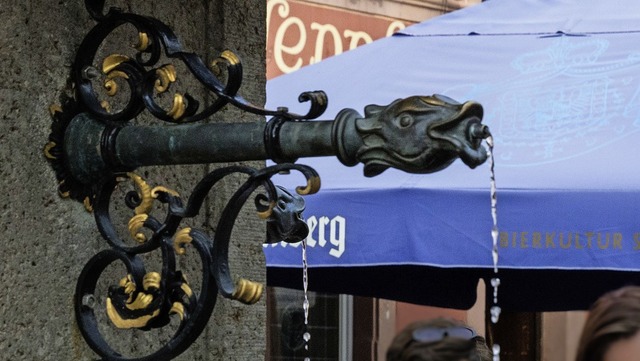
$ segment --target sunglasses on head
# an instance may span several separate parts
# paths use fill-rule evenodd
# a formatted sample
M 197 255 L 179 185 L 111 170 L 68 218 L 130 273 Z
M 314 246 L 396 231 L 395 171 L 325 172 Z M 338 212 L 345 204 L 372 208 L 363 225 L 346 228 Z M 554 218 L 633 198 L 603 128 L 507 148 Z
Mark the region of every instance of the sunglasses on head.
M 466 340 L 470 340 L 476 337 L 477 333 L 471 328 L 462 326 L 455 326 L 444 328 L 432 327 L 425 327 L 414 330 L 412 334 L 413 340 L 419 342 L 433 342 L 440 341 L 447 337 L 464 339 Z

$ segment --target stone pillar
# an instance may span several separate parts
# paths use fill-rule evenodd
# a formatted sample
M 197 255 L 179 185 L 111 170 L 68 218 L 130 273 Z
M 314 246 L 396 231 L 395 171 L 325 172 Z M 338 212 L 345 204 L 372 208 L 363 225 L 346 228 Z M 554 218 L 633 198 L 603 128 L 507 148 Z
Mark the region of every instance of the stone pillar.
M 109 247 L 98 233 L 93 216 L 77 202 L 59 197 L 54 173 L 44 158 L 42 150 L 49 133 L 50 119 L 48 107 L 56 102 L 67 85 L 70 68 L 78 45 L 94 24 L 81 0 L 33 1 L 6 0 L 0 10 L 0 117 L 0 181 L 4 192 L 0 199 L 0 234 L 3 245 L 0 249 L 0 352 L 6 360 L 87 360 L 98 358 L 85 343 L 75 323 L 72 301 L 77 277 L 85 264 L 95 253 Z M 181 39 L 185 48 L 206 57 L 215 57 L 222 49 L 233 48 L 243 61 L 245 74 L 241 94 L 256 104 L 263 104 L 265 96 L 265 2 L 246 0 L 211 0 L 186 2 L 114 0 L 106 2 L 106 6 L 118 6 L 126 11 L 156 17 L 171 26 Z M 207 328 L 200 337 L 178 360 L 257 360 L 264 358 L 266 308 L 264 299 L 250 307 L 220 297 Z M 250 203 L 237 222 L 230 250 L 230 263 L 234 274 L 265 283 L 265 267 L 261 244 L 265 235 L 265 224 L 257 219 Z M 215 165 L 146 168 L 139 171 L 151 185 L 162 185 L 176 190 L 186 199 L 195 183 Z M 212 234 L 223 205 L 238 185 L 237 180 L 229 180 L 209 197 L 207 211 L 189 225 Z M 130 332 L 126 334 L 114 333 L 114 344 L 142 353 L 161 333 Z M 255 116 L 229 108 L 217 114 L 209 121 L 222 122 L 231 120 L 264 121 Z M 103 282 L 117 284 L 123 270 L 114 269 L 113 278 Z M 187 273 L 198 266 L 187 260 L 179 260 Z M 114 210 L 114 219 L 123 214 L 122 206 Z M 104 317 L 105 327 L 110 326 Z

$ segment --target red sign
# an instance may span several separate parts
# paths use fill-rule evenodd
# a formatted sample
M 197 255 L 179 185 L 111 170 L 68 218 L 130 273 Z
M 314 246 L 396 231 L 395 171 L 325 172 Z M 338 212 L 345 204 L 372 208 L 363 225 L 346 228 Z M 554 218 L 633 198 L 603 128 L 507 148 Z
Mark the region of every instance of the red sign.
M 405 28 L 409 23 L 393 19 L 291 0 L 268 0 L 267 5 L 267 79 L 297 70 L 306 65 L 312 64 L 329 57 L 392 34 L 396 31 Z

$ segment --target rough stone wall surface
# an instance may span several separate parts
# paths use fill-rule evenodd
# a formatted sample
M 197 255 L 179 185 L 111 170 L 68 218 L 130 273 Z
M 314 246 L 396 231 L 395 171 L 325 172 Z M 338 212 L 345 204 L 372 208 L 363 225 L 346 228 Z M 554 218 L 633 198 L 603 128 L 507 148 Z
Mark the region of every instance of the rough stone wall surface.
M 95 253 L 109 247 L 99 234 L 92 216 L 80 203 L 58 197 L 55 176 L 41 152 L 49 134 L 50 118 L 48 109 L 58 98 L 66 84 L 76 49 L 89 29 L 94 25 L 81 0 L 35 1 L 5 0 L 0 8 L 0 114 L 0 180 L 4 192 L 0 199 L 0 287 L 0 360 L 91 360 L 97 358 L 84 341 L 75 323 L 72 300 L 77 278 L 83 266 Z M 265 75 L 265 2 L 249 0 L 155 1 L 106 1 L 107 6 L 119 6 L 125 10 L 155 17 L 170 25 L 182 40 L 184 47 L 210 59 L 226 48 L 234 49 L 243 61 L 245 76 L 240 92 L 256 104 L 263 104 Z M 178 360 L 255 360 L 264 358 L 266 305 L 264 299 L 250 307 L 219 297 L 213 315 L 202 335 Z M 247 205 L 236 225 L 230 250 L 230 262 L 233 274 L 265 283 L 265 270 L 261 244 L 264 237 L 264 225 Z M 141 170 L 151 184 L 169 186 L 187 197 L 194 185 L 208 171 L 222 164 L 157 168 L 151 167 Z M 239 179 L 235 178 L 221 185 L 207 201 L 207 207 L 192 225 L 213 233 L 222 206 L 238 185 Z M 136 332 L 113 341 L 119 346 L 143 350 L 147 342 L 152 342 L 153 335 Z M 212 121 L 262 121 L 259 117 L 233 109 L 226 109 L 213 117 Z M 181 261 L 181 267 L 197 269 L 197 264 Z M 262 162 L 252 162 L 252 166 L 261 167 Z M 104 282 L 118 283 L 118 277 Z M 122 277 L 117 269 L 112 276 Z M 121 213 L 116 208 L 114 219 Z

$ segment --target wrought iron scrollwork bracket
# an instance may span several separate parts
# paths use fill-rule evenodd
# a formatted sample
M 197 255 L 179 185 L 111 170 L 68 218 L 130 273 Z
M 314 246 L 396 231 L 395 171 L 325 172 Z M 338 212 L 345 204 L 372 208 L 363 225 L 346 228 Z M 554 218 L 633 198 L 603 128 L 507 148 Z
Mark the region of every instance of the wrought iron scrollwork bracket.
M 212 172 L 198 182 L 185 205 L 177 193 L 167 188 L 149 186 L 144 179 L 132 172 L 139 165 L 126 163 L 116 157 L 118 142 L 151 143 L 155 140 L 144 135 L 124 141 L 119 134 L 145 109 L 156 118 L 170 123 L 187 124 L 207 118 L 228 104 L 258 115 L 273 115 L 285 121 L 315 118 L 325 110 L 326 98 L 322 92 L 303 94 L 300 99 L 311 103 L 309 113 L 302 115 L 289 113 L 283 110 L 269 111 L 252 104 L 237 94 L 242 78 L 241 63 L 235 54 L 226 51 L 209 67 L 195 54 L 185 52 L 171 29 L 156 19 L 111 9 L 104 15 L 101 1 L 86 1 L 86 7 L 97 24 L 87 35 L 80 46 L 71 73 L 72 92 L 62 96 L 61 105 L 51 106 L 52 123 L 50 136 L 43 152 L 55 171 L 60 195 L 82 202 L 87 209 L 94 212 L 99 232 L 111 248 L 98 253 L 87 262 L 78 279 L 74 300 L 77 323 L 88 345 L 104 360 L 169 360 L 186 350 L 206 326 L 216 303 L 217 294 L 248 304 L 257 303 L 262 293 L 262 285 L 243 278 L 234 281 L 229 267 L 228 250 L 232 231 L 239 211 L 256 189 L 265 189 L 254 199 L 258 215 L 267 221 L 267 241 L 301 241 L 309 231 L 301 216 L 305 203 L 300 197 L 274 185 L 270 180 L 272 175 L 285 171 L 298 171 L 306 177 L 308 183 L 298 190 L 301 194 L 318 192 L 319 178 L 315 171 L 307 166 L 287 163 L 259 169 L 242 166 L 223 167 Z M 126 271 L 119 283 L 110 287 L 104 306 L 109 320 L 115 328 L 148 330 L 168 326 L 172 317 L 178 319 L 179 325 L 173 336 L 156 350 L 144 356 L 128 356 L 115 349 L 100 332 L 97 314 L 97 284 L 106 269 L 115 263 L 124 265 Z M 229 200 L 223 211 L 213 238 L 204 231 L 181 226 L 182 221 L 198 214 L 206 197 L 218 182 L 231 174 L 242 174 L 247 178 Z M 166 110 L 156 102 L 157 97 L 168 94 L 177 76 L 174 65 L 159 63 L 163 54 L 167 58 L 184 63 L 194 78 L 214 95 L 216 100 L 202 110 L 199 101 L 187 93 L 174 92 Z M 99 71 L 94 65 L 100 45 L 118 28 L 126 24 L 133 25 L 138 32 L 137 56 L 133 57 L 117 54 L 106 56 Z M 128 227 L 132 243 L 119 235 L 109 212 L 114 190 L 118 183 L 127 179 L 134 183 L 137 189 L 125 195 L 125 203 L 133 212 Z M 192 290 L 186 276 L 177 266 L 177 257 L 185 253 L 187 248 L 194 248 L 202 266 L 198 293 Z M 158 251 L 162 259 L 161 270 L 148 270 L 141 256 Z M 123 92 L 122 85 L 128 87 L 129 98 L 115 111 L 107 99 Z M 166 214 L 163 218 L 151 213 L 154 203 L 165 204 Z M 220 82 L 213 73 L 224 66 L 227 73 L 227 83 Z M 264 139 L 272 144 L 278 142 L 278 135 L 264 131 Z M 275 159 L 279 154 L 275 145 L 270 153 Z M 92 148 L 96 153 L 86 152 L 85 148 Z M 103 95 L 97 91 L 102 86 Z
M 458 103 L 444 96 L 416 96 L 397 100 L 386 106 L 369 105 L 364 116 L 352 109 L 343 109 L 334 120 L 309 122 L 322 114 L 328 104 L 323 91 L 305 92 L 297 100 L 310 104 L 307 114 L 292 114 L 285 108 L 267 110 L 255 105 L 238 95 L 242 79 L 242 66 L 236 54 L 226 50 L 209 66 L 197 55 L 184 50 L 178 38 L 168 26 L 155 18 L 128 13 L 111 7 L 105 14 L 103 1 L 85 0 L 86 8 L 96 23 L 80 44 L 71 72 L 72 92 L 63 96 L 60 105 L 51 107 L 51 134 L 43 152 L 56 173 L 60 195 L 82 202 L 94 214 L 99 232 L 111 247 L 90 258 L 79 276 L 75 295 L 76 318 L 82 334 L 91 348 L 105 360 L 168 360 L 183 352 L 202 332 L 215 306 L 217 294 L 249 304 L 257 302 L 262 292 L 262 285 L 243 279 L 234 282 L 229 268 L 228 251 L 232 229 L 243 205 L 256 191 L 255 204 L 259 216 L 267 221 L 267 242 L 297 242 L 307 237 L 308 229 L 301 216 L 305 204 L 300 195 L 316 193 L 320 187 L 319 175 L 311 167 L 294 163 L 298 158 L 313 156 L 335 156 L 348 167 L 363 162 L 365 176 L 375 176 L 391 166 L 413 173 L 429 173 L 443 169 L 458 158 L 473 168 L 488 158 L 480 142 L 489 135 L 487 127 L 481 124 L 482 107 L 476 102 Z M 176 317 L 180 324 L 171 338 L 157 349 L 144 356 L 121 355 L 100 333 L 96 309 L 98 281 L 108 267 L 116 262 L 127 268 L 119 283 L 109 288 L 104 307 L 111 323 L 118 328 L 147 330 L 166 327 Z M 259 169 L 242 166 L 232 166 L 213 170 L 197 184 L 185 204 L 177 193 L 167 188 L 150 186 L 134 172 L 139 166 L 213 163 L 272 159 L 276 165 Z M 182 221 L 197 215 L 215 184 L 231 174 L 242 174 L 246 179 L 233 194 L 223 210 L 213 239 L 203 231 L 182 226 Z M 132 56 L 115 53 L 104 57 L 100 71 L 95 65 L 101 44 L 123 25 L 133 26 L 137 31 L 136 55 Z M 132 241 L 126 241 L 118 233 L 109 212 L 116 185 L 124 179 L 131 180 L 137 189 L 125 195 L 125 204 L 134 212 L 127 227 Z M 227 104 L 254 114 L 273 117 L 267 122 L 226 124 L 197 122 L 210 117 Z M 172 62 L 179 62 L 215 99 L 206 107 L 190 93 L 176 91 L 177 70 Z M 176 260 L 189 246 L 196 250 L 202 266 L 199 293 L 192 289 Z M 271 178 L 276 173 L 299 171 L 308 181 L 293 193 L 272 183 Z M 169 126 L 143 126 L 132 123 L 145 110 L 155 118 L 173 124 Z M 147 270 L 142 255 L 159 251 L 162 262 L 161 269 Z M 158 218 L 154 204 L 164 205 L 165 215 Z M 226 82 L 215 75 L 226 71 Z
M 287 213 L 287 209 L 274 210 L 279 202 L 286 202 L 292 195 L 274 185 L 268 178 L 279 172 L 297 170 L 310 180 L 307 192 L 314 192 L 313 184 L 317 174 L 309 167 L 293 164 L 281 164 L 258 170 L 248 167 L 234 166 L 217 169 L 210 173 L 197 184 L 185 206 L 177 193 L 162 187 L 151 188 L 140 177 L 132 173 L 127 174 L 139 188 L 127 195 L 127 204 L 136 211 L 129 224 L 130 236 L 138 241 L 139 245 L 131 246 L 124 243 L 117 233 L 109 215 L 109 204 L 116 181 L 106 182 L 95 197 L 94 210 L 98 229 L 112 248 L 98 253 L 88 261 L 78 280 L 75 296 L 76 319 L 83 335 L 93 350 L 106 360 L 168 360 L 183 352 L 199 335 L 206 325 L 215 305 L 218 292 L 225 297 L 249 304 L 257 302 L 262 294 L 262 285 L 243 278 L 234 282 L 229 268 L 228 251 L 231 233 L 239 211 L 253 192 L 259 187 L 264 187 L 266 194 L 259 194 L 256 203 L 260 216 L 270 222 L 279 223 L 274 227 L 268 227 L 269 233 L 268 239 L 298 242 L 308 234 L 306 223 L 299 217 L 304 208 L 299 205 Z M 118 261 L 125 265 L 127 274 L 118 285 L 110 287 L 106 304 L 107 316 L 117 328 L 133 328 L 148 330 L 168 325 L 173 314 L 179 319 L 180 325 L 173 337 L 156 351 L 144 357 L 132 358 L 122 355 L 108 344 L 99 332 L 97 319 L 94 312 L 96 285 L 104 269 Z M 202 206 L 202 201 L 218 181 L 229 175 L 238 173 L 247 175 L 247 179 L 229 200 L 223 211 L 213 240 L 202 230 L 180 227 L 181 220 L 196 216 Z M 187 246 L 193 247 L 199 256 L 202 269 L 199 294 L 192 291 L 186 277 L 177 267 L 176 257 L 185 253 Z M 160 272 L 148 272 L 140 255 L 159 250 L 162 255 L 162 268 Z M 153 201 L 167 204 L 167 213 L 163 221 L 147 213 Z M 142 229 L 150 231 L 152 235 L 148 240 Z M 280 222 L 285 217 L 291 218 L 294 222 Z

